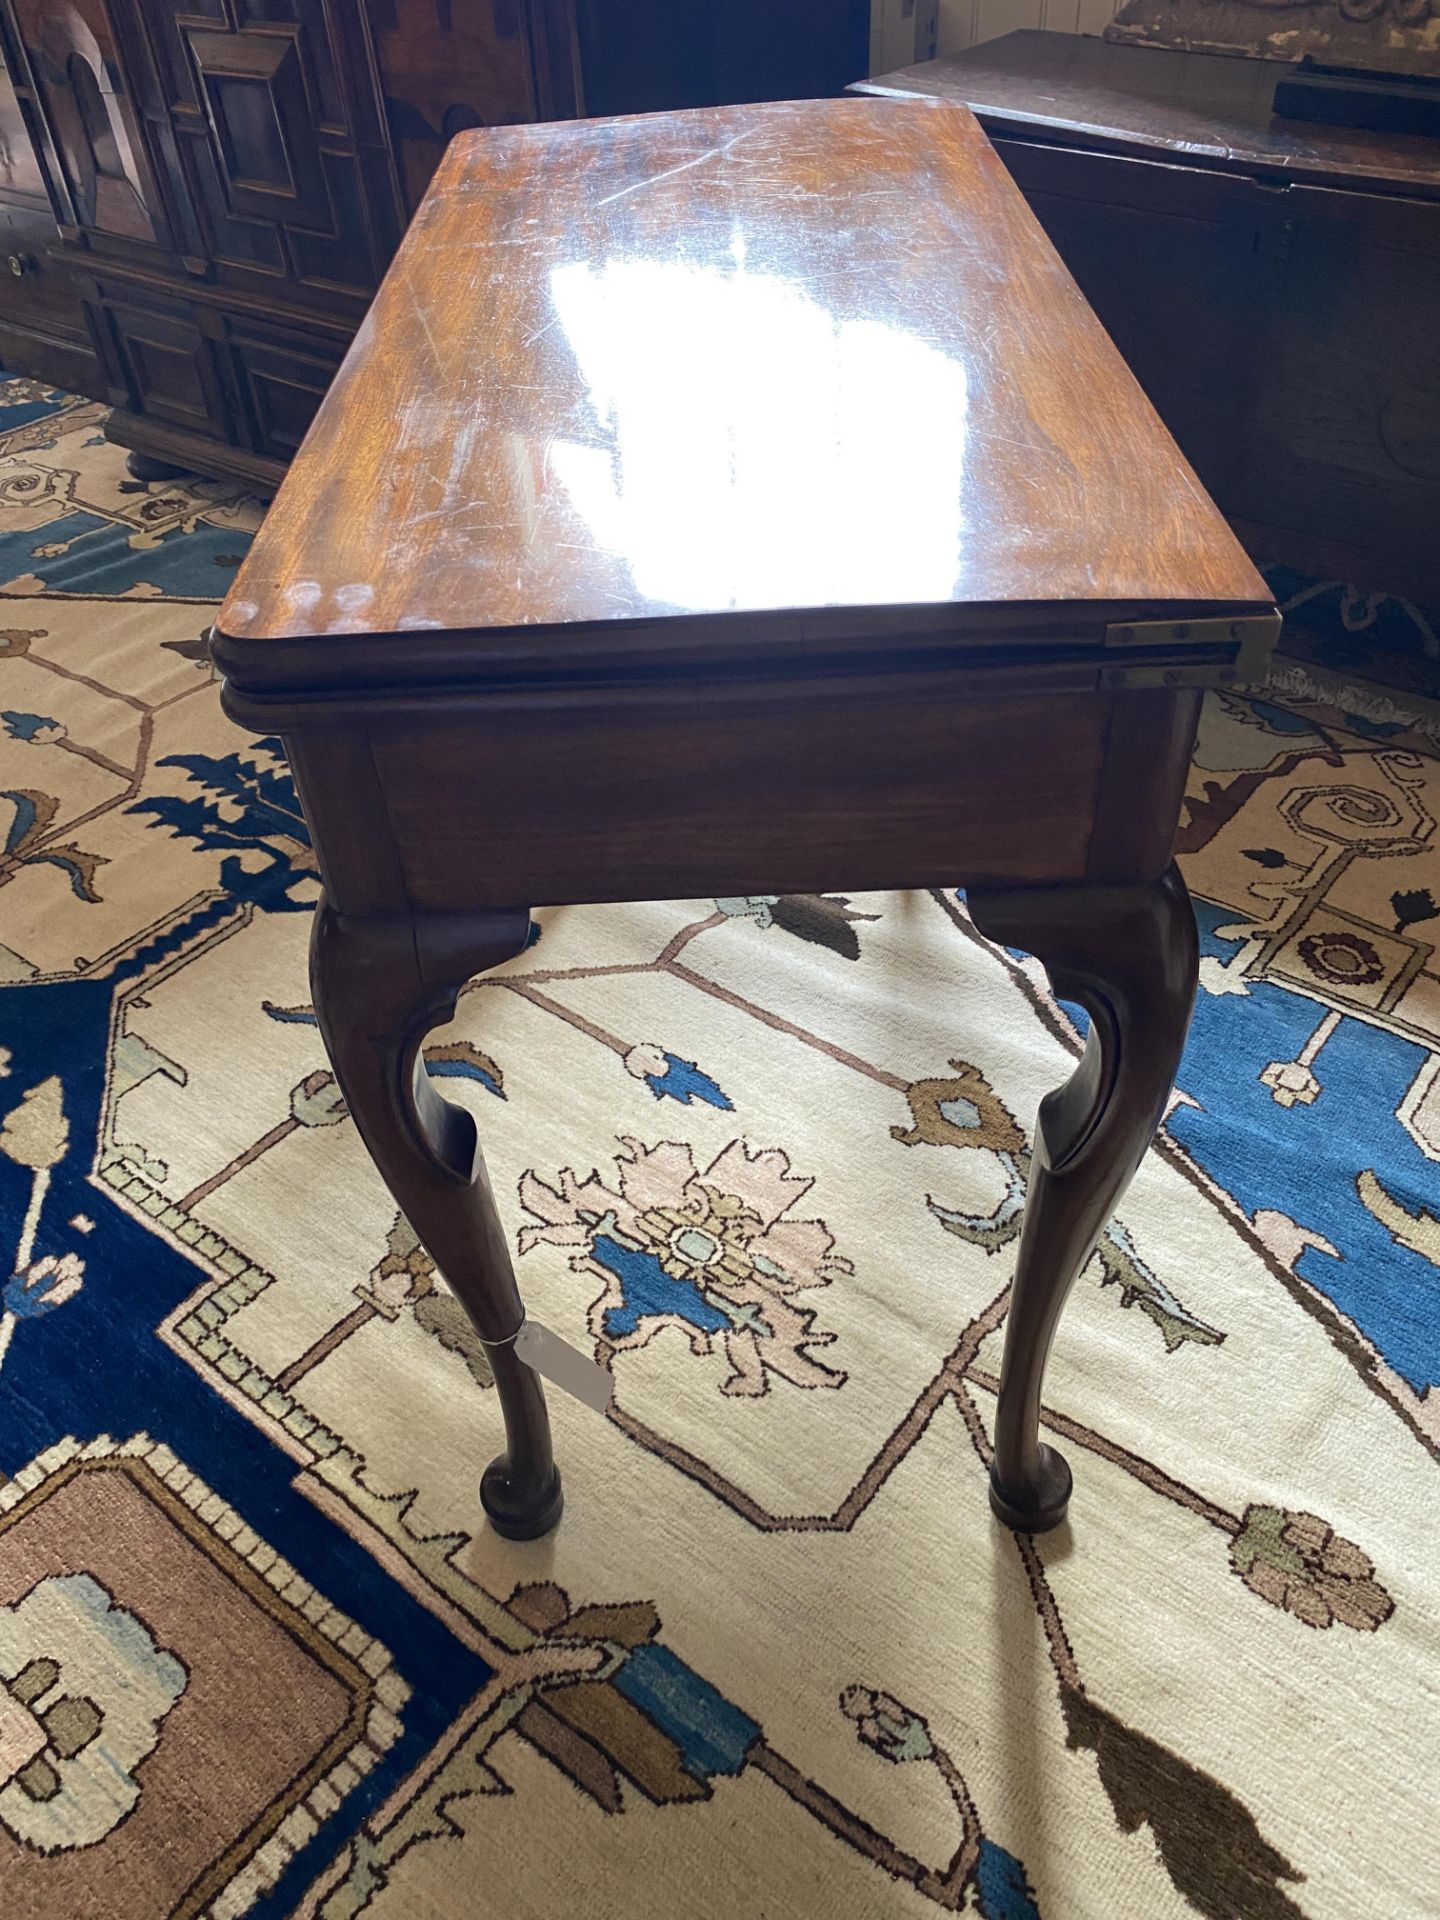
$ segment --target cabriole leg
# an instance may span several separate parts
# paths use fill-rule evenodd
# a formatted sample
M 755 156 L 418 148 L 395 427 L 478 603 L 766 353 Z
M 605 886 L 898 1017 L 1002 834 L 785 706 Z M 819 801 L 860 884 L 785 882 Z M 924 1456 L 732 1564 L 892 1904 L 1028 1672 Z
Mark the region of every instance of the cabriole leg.
M 1179 1063 L 1197 984 L 1198 946 L 1193 910 L 1179 870 L 1173 866 L 1153 885 L 971 891 L 968 901 L 974 923 L 987 938 L 1034 953 L 1041 960 L 1058 996 L 1082 1004 L 1092 1021 L 1084 1053 L 1069 1082 L 1043 1099 L 1038 1120 L 1021 1242 L 1006 1329 L 991 1475 L 991 1506 L 1006 1524 L 1020 1531 L 1046 1531 L 1065 1518 L 1072 1478 L 1063 1456 L 1038 1439 L 1042 1386 L 1048 1355 L 1068 1292 L 1157 1131 Z
M 512 1347 L 524 1313 L 473 1119 L 467 1111 L 439 1097 L 426 1072 L 421 1049 L 427 1033 L 451 1017 L 464 982 L 522 951 L 529 931 L 528 909 L 347 918 L 322 901 L 316 913 L 311 948 L 311 982 L 321 1033 L 353 1119 L 395 1201 L 467 1311 L 487 1351 L 505 1423 L 507 1450 L 486 1469 L 481 1482 L 481 1502 L 498 1533 L 528 1539 L 548 1531 L 560 1517 L 562 1498 L 541 1383 Z

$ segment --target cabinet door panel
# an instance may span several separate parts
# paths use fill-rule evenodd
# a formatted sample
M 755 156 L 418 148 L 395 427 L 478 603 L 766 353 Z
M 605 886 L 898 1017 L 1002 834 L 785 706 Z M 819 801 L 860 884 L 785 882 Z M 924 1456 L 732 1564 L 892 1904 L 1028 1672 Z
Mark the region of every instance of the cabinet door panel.
M 242 39 L 259 39 L 263 35 L 245 30 L 273 28 L 303 31 L 306 43 L 308 76 L 315 90 L 315 111 L 318 122 L 337 130 L 344 129 L 346 118 L 330 44 L 326 10 L 314 0 L 235 0 L 234 11 Z M 347 24 L 347 31 L 359 32 L 358 24 Z
M 151 0 L 146 6 L 186 194 L 194 208 L 205 256 L 233 271 L 227 277 L 264 276 L 265 294 L 306 304 L 358 306 L 371 295 L 399 234 L 393 188 L 362 192 L 365 160 L 354 133 L 368 115 L 347 96 L 348 60 L 364 51 L 364 21 L 349 0 L 245 0 L 217 25 Z M 333 27 L 348 47 L 346 69 L 337 66 L 332 32 Z
M 47 190 L 21 104 L 4 66 L 0 62 L 0 190 L 9 204 L 23 203 L 43 212 L 48 210 Z
M 334 209 L 334 223 L 311 231 L 295 224 L 287 233 L 294 273 L 306 286 L 369 289 L 378 285 L 388 259 L 373 251 L 374 239 L 366 223 L 364 193 L 353 163 L 342 157 L 322 152 L 320 158 L 330 206 Z
M 327 228 L 332 220 L 322 174 L 299 37 L 288 34 L 236 34 L 188 30 L 187 37 L 198 76 L 229 208 L 236 217 Z
M 169 244 L 168 223 L 142 135 L 140 118 L 127 83 L 112 16 L 104 0 L 13 0 L 15 17 L 45 117 L 54 138 L 61 177 L 78 225 L 112 237 Z

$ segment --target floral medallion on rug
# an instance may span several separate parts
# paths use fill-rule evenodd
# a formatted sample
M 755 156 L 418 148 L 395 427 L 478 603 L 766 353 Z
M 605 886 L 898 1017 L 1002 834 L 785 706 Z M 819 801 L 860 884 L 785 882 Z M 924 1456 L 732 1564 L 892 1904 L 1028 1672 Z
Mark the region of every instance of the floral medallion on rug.
M 1166 1127 L 1077 1287 L 1051 1366 L 1046 1421 L 1076 1468 L 1070 1524 L 1043 1540 L 1016 1539 L 990 1519 L 985 1478 L 998 1358 L 1036 1102 L 1067 1073 L 1081 1036 L 1031 960 L 978 937 L 956 892 L 690 901 L 545 912 L 529 951 L 468 991 L 428 1065 L 476 1115 L 533 1312 L 614 1373 L 610 1415 L 552 1394 L 568 1510 L 552 1538 L 516 1546 L 484 1525 L 476 1481 L 500 1434 L 483 1352 L 365 1159 L 326 1066 L 305 984 L 315 872 L 283 757 L 225 721 L 199 638 L 260 515 L 234 488 L 132 483 L 93 406 L 15 380 L 0 386 L 0 1609 L 0 1909 L 8 1920 L 277 1919 L 571 1920 L 976 1914 L 987 1920 L 1409 1920 L 1439 1911 L 1433 1840 L 1440 1761 L 1440 978 L 1440 759 L 1423 734 L 1328 704 L 1211 699 L 1181 838 L 1204 947 L 1199 1008 Z

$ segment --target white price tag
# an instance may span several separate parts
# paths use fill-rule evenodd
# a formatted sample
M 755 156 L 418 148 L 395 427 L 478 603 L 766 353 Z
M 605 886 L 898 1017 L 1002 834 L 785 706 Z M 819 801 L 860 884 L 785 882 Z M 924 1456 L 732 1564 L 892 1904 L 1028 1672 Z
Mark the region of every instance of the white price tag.
M 526 1317 L 512 1343 L 518 1357 L 548 1381 L 601 1413 L 606 1412 L 612 1399 L 614 1384 L 610 1373 L 541 1323 Z

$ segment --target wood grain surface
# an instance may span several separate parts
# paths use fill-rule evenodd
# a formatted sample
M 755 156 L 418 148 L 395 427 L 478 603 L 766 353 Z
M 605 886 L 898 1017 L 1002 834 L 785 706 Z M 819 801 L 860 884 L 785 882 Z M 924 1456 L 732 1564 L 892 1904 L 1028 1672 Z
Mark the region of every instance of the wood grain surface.
M 371 728 L 370 745 L 410 903 L 443 911 L 520 900 L 536 905 L 752 892 L 804 893 L 922 885 L 951 873 L 1006 883 L 1086 876 L 1112 703 L 1103 695 L 973 697 L 954 672 L 792 682 L 783 686 L 696 686 L 689 700 L 652 699 L 631 689 L 588 690 L 572 699 L 526 703 L 459 697 L 416 727 L 398 719 Z M 1130 827 L 1104 852 L 1129 875 L 1141 817 L 1159 816 L 1168 856 L 1176 802 L 1162 786 L 1132 794 Z M 416 771 L 421 761 L 445 769 L 441 779 Z
M 584 630 L 598 664 L 628 624 L 722 621 L 801 612 L 809 642 L 861 628 L 891 641 L 945 621 L 969 630 L 1036 604 L 1082 610 L 1100 624 L 1116 604 L 1190 613 L 1270 606 L 1264 586 L 1183 460 L 968 112 L 936 103 L 852 98 L 466 133 L 455 140 L 220 615 L 216 656 L 237 684 L 264 687 L 272 642 L 315 640 L 316 681 L 343 679 L 382 636 L 393 664 L 413 642 L 428 661 L 447 635 L 474 660 L 518 629 Z

